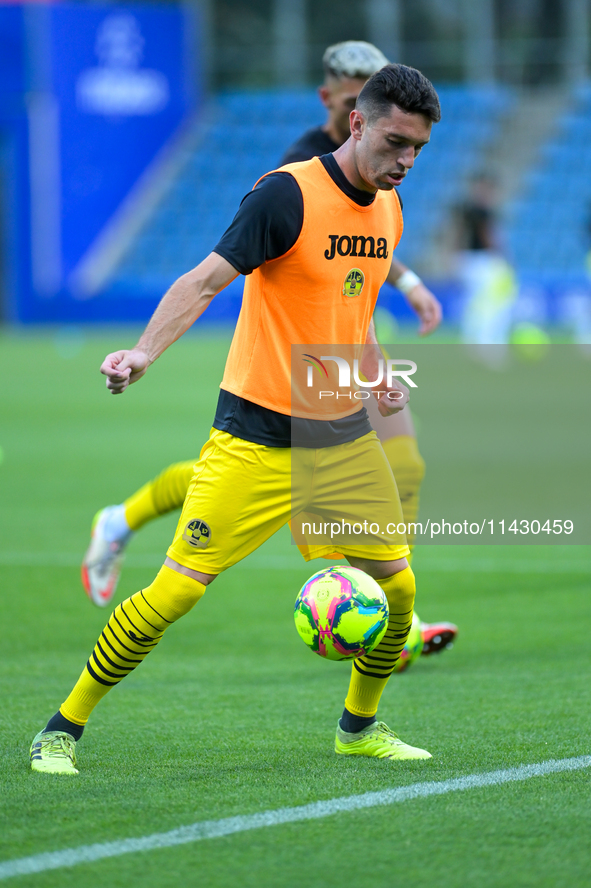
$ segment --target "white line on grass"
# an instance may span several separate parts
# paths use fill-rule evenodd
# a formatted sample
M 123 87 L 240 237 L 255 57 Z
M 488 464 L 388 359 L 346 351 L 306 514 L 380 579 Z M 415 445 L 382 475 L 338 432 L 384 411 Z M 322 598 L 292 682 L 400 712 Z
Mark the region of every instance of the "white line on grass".
M 447 559 L 437 562 L 420 564 L 420 572 L 445 572 L 468 571 L 480 573 L 555 574 L 586 574 L 591 573 L 591 558 L 588 562 L 572 561 L 542 561 L 510 563 L 503 552 L 503 556 L 495 559 Z M 17 552 L 0 552 L 0 566 L 15 567 L 56 567 L 79 568 L 81 563 L 81 554 L 65 553 Z M 252 556 L 238 564 L 242 569 L 295 569 L 305 566 L 305 562 L 297 556 L 287 555 L 276 555 Z M 131 554 L 127 556 L 126 566 L 133 568 L 159 568 L 162 564 L 165 556 L 165 552 L 159 554 Z
M 265 811 L 257 814 L 236 816 L 219 820 L 203 821 L 162 833 L 155 833 L 147 836 L 81 846 L 77 848 L 45 853 L 0 863 L 0 881 L 16 876 L 47 871 L 143 851 L 148 851 L 217 838 L 251 830 L 323 818 L 339 813 L 380 806 L 387 806 L 415 799 L 513 782 L 565 771 L 575 771 L 591 767 L 591 755 L 565 759 L 555 760 L 441 781 L 417 783 L 402 787 L 321 801 L 302 806 Z

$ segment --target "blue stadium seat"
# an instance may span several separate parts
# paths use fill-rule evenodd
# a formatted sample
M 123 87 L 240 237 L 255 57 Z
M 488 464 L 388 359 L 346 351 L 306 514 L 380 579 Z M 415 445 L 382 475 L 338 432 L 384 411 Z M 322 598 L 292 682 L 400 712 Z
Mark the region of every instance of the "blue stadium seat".
M 591 246 L 591 178 L 588 172 L 591 167 L 591 87 L 586 86 L 573 89 L 573 107 L 560 118 L 556 132 L 540 149 L 538 162 L 526 178 L 523 194 L 508 209 L 507 241 L 521 276 L 535 272 L 539 275 L 557 278 L 580 280 L 584 278 L 585 256 Z

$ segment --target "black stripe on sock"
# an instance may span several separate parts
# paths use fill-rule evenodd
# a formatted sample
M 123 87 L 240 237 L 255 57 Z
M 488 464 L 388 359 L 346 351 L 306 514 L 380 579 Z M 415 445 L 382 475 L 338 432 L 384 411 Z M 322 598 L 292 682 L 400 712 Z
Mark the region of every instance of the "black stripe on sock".
M 147 633 L 140 629 L 136 625 L 131 619 L 128 614 L 125 610 L 122 603 L 119 606 L 122 612 L 125 616 L 128 621 L 131 625 L 137 632 L 141 636 L 145 639 L 147 638 L 154 640 L 153 637 L 147 635 Z M 158 641 L 162 634 L 162 633 L 157 630 L 158 636 Z M 139 615 L 139 610 L 138 613 Z M 140 616 L 141 618 L 141 613 Z M 151 627 L 154 628 L 156 627 Z
M 128 631 L 124 628 L 113 612 L 113 617 L 119 626 L 121 630 L 129 641 L 141 647 L 146 647 L 151 649 L 156 644 L 159 639 L 152 644 L 146 644 L 134 638 L 132 638 Z M 138 650 L 136 653 L 140 653 Z
M 390 657 L 386 658 L 382 657 L 378 657 L 366 654 L 360 659 L 364 664 L 369 666 L 374 665 L 378 663 L 382 663 L 391 664 L 396 661 L 399 657 Z M 376 662 L 374 664 L 366 662 L 371 660 Z M 376 667 L 377 668 L 383 668 L 381 667 Z
M 382 680 L 390 677 L 392 673 L 393 669 L 385 674 L 371 672 L 366 670 L 362 669 L 355 663 L 355 667 L 359 673 L 367 677 L 371 677 L 377 679 Z
M 372 650 L 375 652 L 383 652 L 385 653 L 390 652 L 399 653 L 403 649 L 404 645 L 400 646 L 400 644 L 390 645 L 384 645 L 383 647 L 381 642 L 380 645 Z
M 139 591 L 146 604 L 163 620 L 170 625 L 172 625 L 172 621 L 170 621 L 165 618 L 149 603 L 145 597 L 143 589 Z
M 122 666 L 112 661 L 109 657 L 104 651 L 100 644 L 98 639 L 95 646 L 100 652 L 104 659 L 113 667 L 120 670 L 125 671 L 126 674 L 136 668 L 136 665 L 139 665 L 140 660 L 137 664 L 128 667 Z M 93 652 L 94 658 L 97 663 L 99 663 L 94 651 Z M 111 674 L 104 670 L 103 670 L 107 674 Z
M 110 648 L 116 656 L 125 661 L 137 665 L 143 661 L 141 659 L 137 660 L 133 660 L 129 658 L 126 658 L 117 651 L 109 641 L 105 635 L 104 630 L 101 634 L 101 636 L 105 642 Z M 126 647 L 125 650 L 129 650 Z
M 111 632 L 114 638 L 121 647 L 130 653 L 134 653 L 137 657 L 141 652 L 130 649 L 124 644 L 114 630 L 112 626 L 110 620 L 105 628 L 108 628 Z
M 386 672 L 392 669 L 397 661 L 390 661 L 384 666 L 374 663 L 369 663 L 359 660 L 359 665 L 366 669 L 375 670 L 381 672 Z
M 159 634 L 163 631 L 152 625 L 141 613 L 137 607 L 134 601 L 130 598 L 129 600 L 142 620 L 145 622 Z M 127 613 L 125 611 L 126 615 L 127 617 Z
M 90 661 L 87 661 L 86 667 L 90 675 L 98 682 L 103 685 L 111 687 L 115 686 L 120 682 L 109 682 L 104 680 L 97 675 L 90 664 Z
M 93 651 L 91 657 L 95 662 L 97 666 L 101 671 L 101 672 L 110 677 L 120 680 L 124 677 L 131 671 L 136 667 L 133 667 L 125 670 L 124 674 L 120 675 L 116 673 L 113 673 L 106 669 L 97 657 L 96 655 L 96 651 Z

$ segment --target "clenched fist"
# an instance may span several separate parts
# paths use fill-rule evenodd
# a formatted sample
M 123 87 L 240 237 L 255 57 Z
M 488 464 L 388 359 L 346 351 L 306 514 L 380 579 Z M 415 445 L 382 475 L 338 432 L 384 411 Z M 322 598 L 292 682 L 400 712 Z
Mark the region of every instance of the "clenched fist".
M 100 372 L 107 377 L 106 384 L 112 394 L 120 394 L 131 384 L 135 382 L 143 376 L 151 363 L 146 353 L 139 349 L 135 348 L 130 350 L 123 350 L 107 355 L 100 368 Z

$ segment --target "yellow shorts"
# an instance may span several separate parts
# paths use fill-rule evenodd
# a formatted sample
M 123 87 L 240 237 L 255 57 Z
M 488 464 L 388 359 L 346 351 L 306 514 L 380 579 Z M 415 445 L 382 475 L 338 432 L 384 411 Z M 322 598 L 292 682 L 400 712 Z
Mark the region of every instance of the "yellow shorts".
M 376 560 L 395 560 L 408 556 L 409 550 L 404 535 L 386 532 L 386 524 L 398 525 L 403 519 L 395 481 L 379 440 L 373 431 L 355 441 L 321 449 L 275 448 L 246 441 L 213 428 L 195 466 L 173 542 L 167 553 L 170 558 L 184 566 L 209 574 L 218 574 L 251 554 L 280 528 L 291 520 L 292 533 L 306 561 L 338 553 Z M 373 532 L 348 531 L 348 524 L 367 524 L 368 519 L 375 519 Z M 333 539 L 330 523 L 345 522 L 345 534 Z

